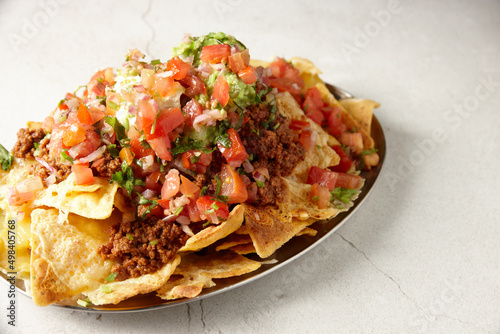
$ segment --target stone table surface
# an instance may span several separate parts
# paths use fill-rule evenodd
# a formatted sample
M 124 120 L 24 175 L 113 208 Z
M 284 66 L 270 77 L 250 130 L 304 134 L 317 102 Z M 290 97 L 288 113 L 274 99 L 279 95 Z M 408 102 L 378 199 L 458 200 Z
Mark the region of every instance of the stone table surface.
M 223 31 L 234 35 L 248 46 L 253 58 L 266 59 L 276 56 L 310 58 L 323 72 L 322 79 L 347 89 L 356 95 L 382 102 L 376 113 L 385 130 L 388 152 L 381 178 L 364 205 L 334 234 L 313 250 L 281 269 L 254 282 L 214 297 L 168 309 L 130 314 L 92 314 L 53 307 L 35 307 L 29 298 L 18 294 L 16 328 L 7 324 L 7 286 L 0 283 L 0 333 L 358 333 L 500 333 L 500 134 L 500 1 L 367 1 L 252 1 L 230 0 L 202 1 L 71 1 L 53 0 L 27 1 L 1 0 L 0 5 L 0 93 L 1 99 L 0 142 L 10 149 L 14 143 L 16 131 L 29 120 L 41 120 L 66 93 L 87 82 L 97 68 L 120 65 L 128 48 L 139 48 L 153 58 L 169 59 L 171 50 L 187 32 L 195 36 L 214 31 Z

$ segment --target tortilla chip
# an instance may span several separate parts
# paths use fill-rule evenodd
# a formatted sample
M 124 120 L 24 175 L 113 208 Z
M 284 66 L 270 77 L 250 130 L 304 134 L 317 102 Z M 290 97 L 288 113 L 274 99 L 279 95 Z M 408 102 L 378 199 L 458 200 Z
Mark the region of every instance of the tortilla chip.
M 225 241 L 216 247 L 216 251 L 218 251 L 228 249 L 234 246 L 251 243 L 252 241 L 249 235 L 247 234 L 230 234 L 225 240 Z
M 104 222 L 63 214 L 54 209 L 37 209 L 32 212 L 32 223 L 31 280 L 32 294 L 35 305 L 45 306 L 74 296 L 87 291 L 97 288 L 109 274 L 114 263 L 109 260 L 103 260 L 97 252 L 98 247 L 106 237 L 104 230 L 112 224 L 114 219 Z M 92 230 L 92 234 L 87 233 Z
M 379 103 L 368 99 L 353 98 L 351 99 L 344 99 L 339 101 L 344 108 L 359 124 L 360 128 L 370 135 L 371 131 L 371 125 L 373 114 L 374 109 L 379 107 L 381 105 Z
M 245 205 L 245 223 L 248 227 L 249 233 L 257 254 L 262 258 L 266 258 L 270 256 L 279 248 L 304 228 L 314 223 L 315 219 L 308 219 L 304 220 L 296 219 L 284 219 L 283 216 L 273 214 L 272 211 L 266 208 L 259 208 L 249 205 Z
M 228 248 L 228 250 L 232 251 L 238 254 L 243 255 L 249 254 L 256 253 L 256 250 L 254 245 L 253 242 L 249 242 L 251 243 L 236 245 L 232 247 Z
M 309 227 L 306 227 L 298 233 L 297 232 L 296 236 L 300 236 L 305 235 L 313 237 L 316 236 L 317 232 L 317 231 Z
M 230 213 L 228 219 L 224 222 L 216 226 L 211 226 L 203 230 L 192 237 L 188 239 L 185 245 L 179 249 L 179 252 L 192 251 L 197 251 L 202 249 L 227 236 L 235 231 L 242 225 L 243 221 L 244 207 L 238 204 Z
M 322 73 L 310 60 L 298 57 L 294 57 L 289 60 L 295 68 L 299 70 L 300 75 L 304 81 L 307 88 L 314 86 L 318 83 L 322 83 L 322 81 L 318 75 Z
M 166 283 L 179 263 L 181 258 L 177 255 L 173 260 L 168 263 L 161 269 L 151 274 L 147 274 L 136 278 L 130 278 L 123 281 L 114 282 L 103 285 L 97 289 L 89 293 L 85 293 L 94 305 L 112 304 L 116 304 L 125 299 L 141 294 L 149 293 L 158 289 Z M 102 289 L 105 285 L 106 290 Z
M 171 300 L 185 297 L 190 298 L 197 296 L 203 288 L 213 287 L 215 284 L 211 279 L 218 278 L 225 278 L 243 275 L 258 269 L 262 265 L 258 262 L 240 255 L 229 252 L 219 252 L 203 256 L 199 256 L 195 254 L 189 254 L 182 257 L 181 263 L 175 271 L 174 275 L 182 275 L 183 278 L 170 281 L 157 291 L 158 296 L 163 299 Z
M 40 198 L 34 201 L 34 206 L 46 206 L 55 208 L 68 213 L 74 213 L 81 216 L 94 219 L 105 219 L 111 216 L 114 200 L 118 187 L 117 183 L 110 183 L 105 179 L 96 177 L 93 185 L 76 185 L 73 172 L 67 179 L 57 184 L 53 184 L 46 189 Z

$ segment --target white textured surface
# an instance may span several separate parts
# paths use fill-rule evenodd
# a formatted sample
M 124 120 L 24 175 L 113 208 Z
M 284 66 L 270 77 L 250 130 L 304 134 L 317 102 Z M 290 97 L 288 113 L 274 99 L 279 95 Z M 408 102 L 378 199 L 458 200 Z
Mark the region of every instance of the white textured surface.
M 17 327 L 7 326 L 7 288 L 0 283 L 0 333 L 9 333 L 199 333 L 500 333 L 500 176 L 500 1 L 443 1 L 439 2 L 394 1 L 245 1 L 237 0 L 154 2 L 130 1 L 63 1 L 44 17 L 49 1 L 0 1 L 0 91 L 1 101 L 0 142 L 10 149 L 14 143 L 16 131 L 29 120 L 41 120 L 57 103 L 65 93 L 86 82 L 97 68 L 120 64 L 127 49 L 136 47 L 147 51 L 155 58 L 168 58 L 172 47 L 188 32 L 194 35 L 220 30 L 233 34 L 248 46 L 253 57 L 267 59 L 274 55 L 308 57 L 324 71 L 323 79 L 345 88 L 357 95 L 382 102 L 376 115 L 384 126 L 388 147 L 388 154 L 382 178 L 365 204 L 339 231 L 314 250 L 281 270 L 243 287 L 199 302 L 158 311 L 123 315 L 96 315 L 72 312 L 54 307 L 38 308 L 22 295 L 17 298 Z M 373 13 L 393 9 L 383 25 L 378 24 Z M 444 141 L 432 137 L 439 130 L 446 137 Z M 38 25 L 35 31 L 27 29 L 29 23 Z M 368 31 L 369 37 L 362 38 L 362 31 Z M 25 40 L 13 42 L 14 35 Z

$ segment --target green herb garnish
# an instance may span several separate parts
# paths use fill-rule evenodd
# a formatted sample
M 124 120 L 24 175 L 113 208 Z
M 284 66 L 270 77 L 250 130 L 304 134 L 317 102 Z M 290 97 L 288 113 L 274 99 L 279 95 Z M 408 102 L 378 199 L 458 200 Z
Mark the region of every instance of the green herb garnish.
M 256 183 L 257 187 L 261 188 L 264 187 L 264 182 L 258 181 L 256 181 Z
M 132 167 L 127 164 L 124 160 L 121 165 L 122 170 L 117 172 L 112 175 L 111 179 L 116 182 L 127 191 L 128 195 L 130 196 L 133 190 L 134 186 L 141 186 L 145 185 L 145 182 L 138 178 L 136 179 L 134 176 Z
M 104 280 L 108 282 L 113 282 L 116 278 L 117 277 L 117 273 L 112 273 Z
M 103 293 L 111 293 L 112 291 L 111 287 L 106 285 L 103 285 L 102 288 L 101 287 Z
M 150 245 L 154 245 L 153 246 L 158 244 L 158 240 L 156 239 L 149 242 Z
M 359 190 L 357 189 L 350 189 L 338 187 L 335 187 L 331 192 L 333 200 L 333 196 L 334 197 L 344 203 L 348 203 L 351 199 L 351 197 L 359 192 Z

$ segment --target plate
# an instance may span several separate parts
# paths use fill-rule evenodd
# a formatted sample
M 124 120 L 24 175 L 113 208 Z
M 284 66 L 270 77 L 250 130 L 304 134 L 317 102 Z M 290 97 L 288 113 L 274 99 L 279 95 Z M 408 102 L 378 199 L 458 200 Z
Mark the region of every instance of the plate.
M 162 300 L 153 293 L 132 297 L 115 305 L 95 306 L 91 308 L 83 308 L 73 302 L 56 304 L 53 306 L 88 312 L 110 313 L 140 312 L 150 310 L 155 310 L 184 304 L 210 297 L 239 287 L 263 277 L 293 261 L 317 246 L 337 230 L 363 203 L 373 188 L 380 174 L 384 161 L 386 150 L 385 136 L 378 119 L 374 116 L 372 122 L 371 134 L 375 142 L 380 158 L 378 166 L 360 174 L 365 178 L 365 184 L 361 193 L 349 211 L 342 213 L 331 219 L 324 221 L 319 221 L 310 226 L 318 232 L 315 237 L 307 236 L 295 237 L 280 248 L 256 271 L 240 276 L 222 279 L 214 279 L 216 286 L 208 289 L 204 289 L 200 295 L 194 298 L 169 301 Z M 336 86 L 327 85 L 330 91 L 339 99 L 354 97 L 350 93 Z M 17 291 L 28 296 L 23 280 L 16 280 Z M 0 279 L 6 284 L 11 284 L 6 281 L 7 276 L 0 272 Z M 258 257 L 253 259 L 262 261 Z

